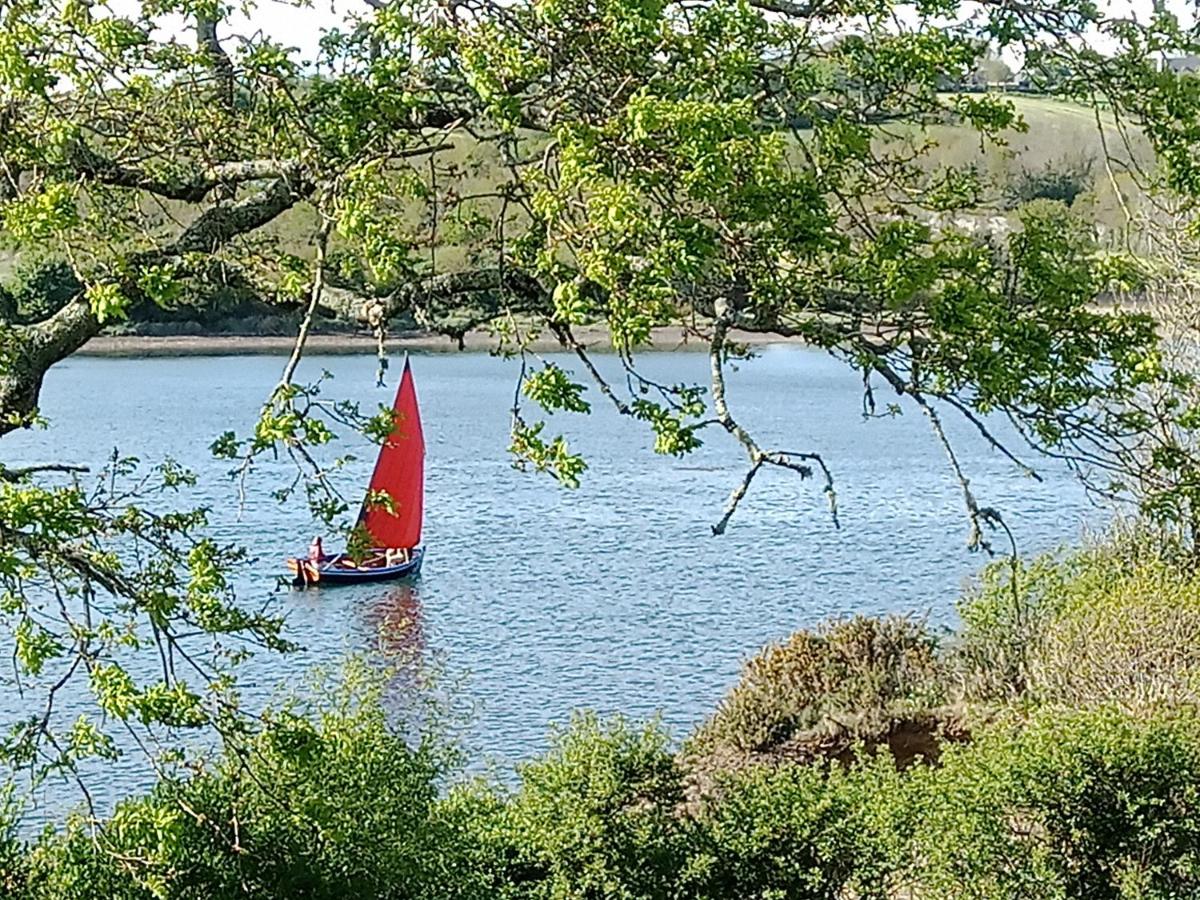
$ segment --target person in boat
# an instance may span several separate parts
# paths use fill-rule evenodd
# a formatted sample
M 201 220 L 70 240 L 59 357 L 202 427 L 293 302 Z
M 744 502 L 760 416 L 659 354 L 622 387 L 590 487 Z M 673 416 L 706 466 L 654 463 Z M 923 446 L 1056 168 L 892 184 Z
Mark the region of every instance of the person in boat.
M 406 548 L 387 548 L 385 551 L 385 565 L 390 567 L 410 561 L 410 551 Z
M 309 561 L 315 564 L 320 564 L 325 558 L 321 537 L 319 535 L 315 537 L 310 545 L 308 556 Z

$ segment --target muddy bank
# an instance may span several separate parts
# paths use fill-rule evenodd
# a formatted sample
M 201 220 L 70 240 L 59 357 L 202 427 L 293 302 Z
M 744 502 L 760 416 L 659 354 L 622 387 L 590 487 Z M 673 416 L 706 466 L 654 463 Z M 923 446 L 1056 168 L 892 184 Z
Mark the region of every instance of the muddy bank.
M 286 336 L 218 335 L 141 336 L 136 335 L 108 336 L 95 337 L 78 352 L 82 355 L 108 357 L 150 357 L 226 355 L 287 355 L 293 350 L 294 338 Z M 333 335 L 313 335 L 308 338 L 306 352 L 316 354 L 354 355 L 376 353 L 376 340 L 368 334 L 337 334 Z M 411 333 L 389 337 L 385 344 L 390 353 L 414 352 L 419 353 L 460 352 L 459 343 L 444 336 L 425 333 Z M 708 351 L 708 344 L 676 327 L 655 329 L 654 350 Z M 599 353 L 611 350 L 607 329 L 600 327 L 576 329 L 576 337 L 586 347 Z M 465 336 L 462 349 L 468 352 L 490 352 L 498 346 L 498 338 L 486 332 L 471 332 Z M 730 335 L 735 341 L 756 346 L 775 344 L 799 344 L 803 342 L 773 335 L 751 334 L 734 332 Z M 546 336 L 532 344 L 531 349 L 541 352 L 550 352 L 562 349 L 553 336 Z

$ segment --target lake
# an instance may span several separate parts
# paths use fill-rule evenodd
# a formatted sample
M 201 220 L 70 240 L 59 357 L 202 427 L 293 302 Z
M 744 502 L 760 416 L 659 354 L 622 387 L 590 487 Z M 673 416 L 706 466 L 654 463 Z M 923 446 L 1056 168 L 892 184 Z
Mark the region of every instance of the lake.
M 579 707 L 661 719 L 680 737 L 702 719 L 735 681 L 741 662 L 768 642 L 832 616 L 904 611 L 950 625 L 961 586 L 987 559 L 965 551 L 966 522 L 960 490 L 925 419 L 913 406 L 897 417 L 863 421 L 860 378 L 822 353 L 794 347 L 770 347 L 729 375 L 733 413 L 767 446 L 822 453 L 836 478 L 842 528 L 834 529 L 819 482 L 776 469 L 763 470 L 723 538 L 710 536 L 730 490 L 744 473 L 745 456 L 732 438 L 715 429 L 704 434 L 706 445 L 686 460 L 655 456 L 648 428 L 619 416 L 592 390 L 593 416 L 557 416 L 553 422 L 590 461 L 581 489 L 565 490 L 547 476 L 514 472 L 505 448 L 517 363 L 481 354 L 434 354 L 413 359 L 427 440 L 426 558 L 423 575 L 409 590 L 386 585 L 298 592 L 276 589 L 285 556 L 303 554 L 316 529 L 300 500 L 282 506 L 270 497 L 286 470 L 268 465 L 252 476 L 241 512 L 227 462 L 213 459 L 206 448 L 222 430 L 248 432 L 284 361 L 262 356 L 161 359 L 70 359 L 50 371 L 42 398 L 50 429 L 11 435 L 0 441 L 0 459 L 10 465 L 55 460 L 101 468 L 114 447 L 150 462 L 171 455 L 201 476 L 190 502 L 213 507 L 216 535 L 245 545 L 260 563 L 237 584 L 242 602 L 282 612 L 305 651 L 285 658 L 261 653 L 244 668 L 248 696 L 258 703 L 314 665 L 375 645 L 380 621 L 411 619 L 409 639 L 463 680 L 461 701 L 475 707 L 467 742 L 474 755 L 507 766 L 544 748 L 546 728 Z M 980 503 L 1000 509 L 1027 553 L 1074 540 L 1097 513 L 1067 470 L 1046 464 L 1042 484 L 1030 479 L 983 443 L 973 429 L 947 412 L 944 416 Z M 312 378 L 325 368 L 335 376 L 325 393 L 373 404 L 390 402 L 400 366 L 393 366 L 387 389 L 376 388 L 372 357 L 333 356 L 306 358 L 300 374 Z M 641 367 L 665 382 L 705 381 L 709 362 L 703 353 L 646 354 Z M 351 497 L 365 486 L 376 449 L 364 440 L 343 440 L 337 450 L 360 456 L 340 478 Z M 108 789 L 129 788 L 145 770 L 128 762 Z M 0 703 L 5 722 L 21 712 L 24 701 L 11 692 Z M 600 357 L 600 367 L 615 375 L 619 361 Z

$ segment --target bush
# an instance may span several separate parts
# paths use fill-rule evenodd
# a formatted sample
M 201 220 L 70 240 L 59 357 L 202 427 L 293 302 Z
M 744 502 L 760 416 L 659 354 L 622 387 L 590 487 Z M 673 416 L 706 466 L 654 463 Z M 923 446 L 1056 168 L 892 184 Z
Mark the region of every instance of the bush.
M 1192 716 L 1161 716 L 1142 721 L 1109 708 L 1079 713 L 1042 712 L 1023 729 L 996 728 L 969 746 L 948 749 L 939 769 L 913 770 L 909 804 L 919 822 L 912 862 L 914 894 L 922 898 L 1088 898 L 1092 900 L 1111 898 L 1180 898 L 1200 895 L 1200 723 Z
M 162 780 L 148 796 L 123 802 L 94 835 L 82 818 L 72 821 L 64 835 L 44 837 L 32 850 L 26 895 L 31 900 L 131 900 L 145 898 L 288 898 L 308 899 L 420 897 L 437 878 L 449 847 L 433 814 L 445 758 L 428 744 L 410 748 L 388 725 L 374 688 L 359 697 L 351 688 L 321 709 L 291 708 L 273 715 L 265 729 L 239 749 L 229 751 L 212 771 L 201 771 L 183 780 Z
M 1062 615 L 1048 626 L 1030 663 L 1030 683 L 1034 701 L 1082 706 L 1100 703 L 1119 704 L 1133 712 L 1200 703 L 1200 577 L 1182 575 L 1159 563 L 1149 563 L 1132 574 L 1114 577 L 1104 592 L 1064 610 Z
M 592 898 L 665 898 L 674 896 L 673 887 L 688 858 L 689 824 L 680 814 L 684 799 L 682 775 L 670 751 L 667 735 L 654 724 L 638 728 L 620 718 L 605 722 L 587 714 L 575 718 L 569 728 L 554 735 L 550 751 L 539 760 L 520 767 L 520 788 L 508 804 L 504 817 L 519 849 L 516 859 L 523 873 L 536 873 L 542 883 L 539 895 L 565 900 Z
M 1049 625 L 1062 613 L 1073 590 L 1088 589 L 1087 576 L 1097 570 L 1083 553 L 1064 557 L 1046 554 L 1029 563 L 1004 561 L 993 562 L 981 572 L 978 582 L 959 603 L 960 628 L 948 650 L 950 667 L 958 677 L 957 693 L 970 700 L 997 703 L 1009 702 L 1024 694 L 1028 686 L 1030 658 Z
M 70 266 L 65 261 L 49 265 L 36 265 L 20 266 L 8 285 L 0 290 L 4 297 L 0 301 L 0 305 L 17 323 L 28 323 L 40 320 L 54 313 L 73 297 L 78 289 L 78 283 Z
M 978 586 L 959 606 L 962 625 L 947 662 L 960 678 L 959 692 L 969 700 L 1002 703 L 1021 697 L 1024 703 L 1081 706 L 1117 703 L 1131 710 L 1196 704 L 1200 695 L 1200 575 L 1174 558 L 1170 550 L 1137 534 L 1108 540 L 1068 554 L 1049 554 L 1013 568 L 1006 561 L 986 568 Z
M 18 808 L 12 800 L 12 790 L 0 789 L 0 898 L 16 897 L 27 883 L 28 876 L 26 855 L 23 847 L 17 838 Z
M 741 678 L 708 721 L 701 726 L 691 744 L 695 752 L 707 752 L 722 746 L 744 751 L 762 751 L 782 742 L 800 730 L 814 727 L 833 714 L 875 722 L 943 699 L 935 640 L 922 624 L 901 616 L 878 619 L 860 617 L 827 624 L 814 631 L 800 630 L 784 643 L 770 646 L 744 665 Z
M 905 836 L 911 833 L 903 797 L 903 779 L 888 756 L 880 753 L 847 769 L 832 763 L 779 768 L 755 767 L 724 780 L 715 797 L 704 804 L 698 817 L 696 850 L 688 874 L 685 896 L 709 898 L 758 897 L 785 897 L 797 900 L 833 900 L 849 896 L 864 899 L 889 897 L 904 858 Z
M 1047 162 L 1039 169 L 1023 168 L 1011 177 L 1005 191 L 1005 196 L 1009 206 L 1013 208 L 1034 200 L 1048 200 L 1060 202 L 1067 206 L 1073 205 L 1078 198 L 1093 187 L 1094 158 L 1089 155 L 1079 154 L 1074 156 L 1067 155 Z
M 1131 716 L 1112 707 L 1081 712 L 1040 711 L 1029 723 L 1014 718 L 985 730 L 972 744 L 947 749 L 939 765 L 898 770 L 888 754 L 862 754 L 855 763 L 745 768 L 721 777 L 718 789 L 692 805 L 684 802 L 681 774 L 661 729 L 582 716 L 556 738 L 548 755 L 521 768 L 519 787 L 510 790 L 481 780 L 438 796 L 438 755 L 403 746 L 370 709 L 283 720 L 242 757 L 180 783 L 162 783 L 149 796 L 127 802 L 92 835 L 80 820 L 63 835 L 46 835 L 25 855 L 0 847 L 6 895 L 27 900 L 291 898 L 455 898 L 459 900 L 619 900 L 763 898 L 890 900 L 910 896 L 927 900 L 1021 898 L 1180 898 L 1200 895 L 1200 720 L 1190 715 Z
M 456 759 L 435 740 L 407 741 L 387 723 L 379 680 L 358 667 L 320 706 L 290 705 L 271 715 L 266 728 L 184 778 L 163 780 L 146 796 L 126 801 L 94 831 L 81 818 L 25 847 L 17 844 L 0 794 L 0 895 L 27 900 L 293 898 L 454 898 L 458 900 L 725 900 L 729 898 L 992 900 L 999 898 L 1179 898 L 1200 896 L 1200 709 L 1195 690 L 1200 670 L 1200 574 L 1138 535 L 1018 565 L 993 565 L 962 605 L 963 628 L 946 653 L 916 621 L 858 618 L 799 633 L 747 663 L 743 679 L 680 755 L 660 727 L 582 715 L 553 735 L 549 752 L 519 768 L 516 786 L 482 779 L 443 790 Z M 905 766 L 891 741 L 901 724 L 932 716 L 932 702 L 982 701 L 971 742 L 921 754 L 933 764 Z M 839 753 L 796 754 L 797 741 L 823 722 L 884 724 L 839 737 Z M 696 749 L 740 748 L 737 764 L 690 770 Z M 871 753 L 883 733 L 892 753 Z

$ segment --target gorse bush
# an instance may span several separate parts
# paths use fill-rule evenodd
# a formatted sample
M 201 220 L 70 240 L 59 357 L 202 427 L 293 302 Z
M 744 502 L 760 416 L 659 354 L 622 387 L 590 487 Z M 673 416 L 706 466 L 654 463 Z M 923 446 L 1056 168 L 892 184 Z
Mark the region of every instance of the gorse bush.
M 799 631 L 782 644 L 772 645 L 746 663 L 739 682 L 693 739 L 694 750 L 701 752 L 724 746 L 743 751 L 762 751 L 787 739 L 799 730 L 816 727 L 829 715 L 879 721 L 902 711 L 923 706 L 941 697 L 934 639 L 922 623 L 903 617 L 873 619 L 860 616 L 822 626 L 814 631 Z

